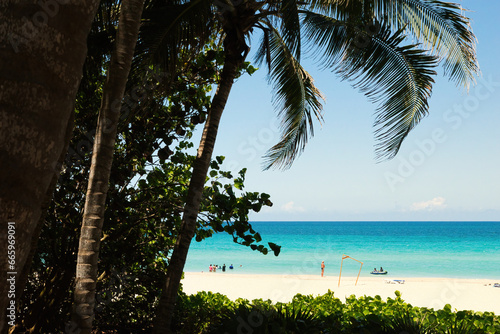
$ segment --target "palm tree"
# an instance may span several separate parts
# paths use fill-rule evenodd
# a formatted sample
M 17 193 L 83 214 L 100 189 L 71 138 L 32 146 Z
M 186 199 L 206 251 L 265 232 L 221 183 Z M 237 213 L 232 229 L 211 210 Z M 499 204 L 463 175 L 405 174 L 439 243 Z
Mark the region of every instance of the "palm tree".
M 121 4 L 118 28 L 114 51 L 111 57 L 106 84 L 104 89 L 95 138 L 89 179 L 80 238 L 77 262 L 72 320 L 79 329 L 81 334 L 91 333 L 94 316 L 95 292 L 97 277 L 97 267 L 106 201 L 118 122 L 120 117 L 121 102 L 124 94 L 138 36 L 144 4 L 144 0 L 123 0 Z
M 169 333 L 170 321 L 183 268 L 194 231 L 204 184 L 217 134 L 218 125 L 233 83 L 249 51 L 248 41 L 252 33 L 258 29 L 263 33 L 257 53 L 257 62 L 267 64 L 270 81 L 276 94 L 275 105 L 282 120 L 282 135 L 280 141 L 269 150 L 265 157 L 265 168 L 288 168 L 304 148 L 308 138 L 313 132 L 313 118 L 321 119 L 322 95 L 314 85 L 313 79 L 300 64 L 302 52 L 309 52 L 342 79 L 352 81 L 354 86 L 378 104 L 375 132 L 378 143 L 376 154 L 380 160 L 394 157 L 408 134 L 428 112 L 428 102 L 433 82 L 434 69 L 441 60 L 447 76 L 458 84 L 467 88 L 479 71 L 475 55 L 475 39 L 466 17 L 460 14 L 461 7 L 457 4 L 430 0 L 311 0 L 307 1 L 287 0 L 280 1 L 234 0 L 173 0 L 164 5 L 156 5 L 148 15 L 149 24 L 141 39 L 145 49 L 156 61 L 160 61 L 168 68 L 181 50 L 199 51 L 209 37 L 216 33 L 223 46 L 225 61 L 204 129 L 193 170 L 180 233 L 170 260 L 166 281 L 161 294 L 153 333 Z
M 6 333 L 12 319 L 5 316 L 11 301 L 18 301 L 25 284 L 43 220 L 44 210 L 50 201 L 72 132 L 73 106 L 87 50 L 86 40 L 98 3 L 94 0 L 84 0 L 73 4 L 42 8 L 29 1 L 11 1 L 1 4 L 0 21 L 8 23 L 0 31 L 0 49 L 2 54 L 0 66 L 0 157 L 1 162 L 0 183 L 0 265 L 2 269 L 0 273 L 0 314 L 0 333 Z M 15 237 L 15 257 L 11 268 L 7 256 L 8 246 L 7 233 L 9 225 Z M 15 297 L 8 294 L 7 278 L 15 278 Z

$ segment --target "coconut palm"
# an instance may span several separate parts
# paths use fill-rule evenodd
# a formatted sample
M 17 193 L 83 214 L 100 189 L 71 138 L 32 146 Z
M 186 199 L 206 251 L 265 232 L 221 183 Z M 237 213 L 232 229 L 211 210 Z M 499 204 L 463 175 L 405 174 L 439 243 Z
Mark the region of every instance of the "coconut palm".
M 459 85 L 468 88 L 479 70 L 475 55 L 475 38 L 470 28 L 468 19 L 460 13 L 461 5 L 433 0 L 285 0 L 281 1 L 233 0 L 173 0 L 154 4 L 147 16 L 149 20 L 141 40 L 145 52 L 169 68 L 182 49 L 198 53 L 211 35 L 216 34 L 224 50 L 225 60 L 204 129 L 193 170 L 188 196 L 184 209 L 182 227 L 170 261 L 165 285 L 162 290 L 153 333 L 168 333 L 178 287 L 191 240 L 194 234 L 203 187 L 216 139 L 219 122 L 234 81 L 248 54 L 250 36 L 259 30 L 262 34 L 256 55 L 257 63 L 266 63 L 269 73 L 269 80 L 274 89 L 276 109 L 281 120 L 282 133 L 280 141 L 269 150 L 265 157 L 265 168 L 288 168 L 304 148 L 309 137 L 313 132 L 313 117 L 321 121 L 322 96 L 309 73 L 301 65 L 302 52 L 312 55 L 341 79 L 349 81 L 378 105 L 375 132 L 377 142 L 376 155 L 380 160 L 394 157 L 408 134 L 428 112 L 428 102 L 433 82 L 434 68 L 442 61 L 447 76 Z
M 78 252 L 74 297 L 74 306 L 72 316 L 73 326 L 77 326 L 80 334 L 91 333 L 94 316 L 95 292 L 97 280 L 97 267 L 107 194 L 112 163 L 118 122 L 120 117 L 120 109 L 136 45 L 145 0 L 123 0 L 121 4 L 120 13 L 114 52 L 111 57 L 108 73 L 99 114 L 92 158 Z
M 0 183 L 0 263 L 1 269 L 0 274 L 0 333 L 6 333 L 9 326 L 17 322 L 11 317 L 7 318 L 5 313 L 15 316 L 15 310 L 11 313 L 7 308 L 20 297 L 27 279 L 32 258 L 43 222 L 44 212 L 50 202 L 71 135 L 73 122 L 72 112 L 86 54 L 86 40 L 98 2 L 85 0 L 66 5 L 53 4 L 40 6 L 28 1 L 11 1 L 1 3 L 0 21 L 5 23 L 0 30 L 0 128 L 0 157 L 1 162 Z M 7 258 L 9 244 L 7 239 L 9 226 L 15 241 L 14 247 L 15 257 Z M 8 278 L 15 278 L 15 294 L 9 294 L 10 285 L 6 284 Z

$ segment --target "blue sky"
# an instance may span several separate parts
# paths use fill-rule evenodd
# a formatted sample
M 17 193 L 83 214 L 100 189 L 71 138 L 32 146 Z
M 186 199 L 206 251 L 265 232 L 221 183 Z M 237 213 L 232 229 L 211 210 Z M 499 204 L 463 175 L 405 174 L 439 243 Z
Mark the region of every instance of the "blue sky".
M 304 152 L 289 170 L 262 171 L 262 155 L 279 140 L 278 121 L 272 103 L 271 87 L 267 84 L 265 67 L 250 76 L 241 77 L 235 84 L 220 125 L 215 154 L 226 156 L 225 168 L 234 171 L 247 166 L 246 190 L 270 193 L 274 206 L 251 216 L 251 220 L 490 220 L 500 220 L 500 112 L 500 77 L 499 62 L 500 52 L 498 16 L 500 9 L 500 0 L 467 1 L 458 1 L 464 7 L 473 11 L 465 14 L 472 18 L 472 28 L 478 39 L 477 52 L 482 74 L 476 85 L 467 93 L 444 77 L 441 70 L 437 77 L 430 103 L 430 113 L 407 137 L 399 153 L 393 160 L 376 163 L 374 152 L 373 122 L 376 106 L 347 82 L 341 82 L 332 72 L 319 70 L 314 63 L 306 61 L 305 66 L 326 98 L 323 124 L 315 123 L 315 136 L 310 139 Z

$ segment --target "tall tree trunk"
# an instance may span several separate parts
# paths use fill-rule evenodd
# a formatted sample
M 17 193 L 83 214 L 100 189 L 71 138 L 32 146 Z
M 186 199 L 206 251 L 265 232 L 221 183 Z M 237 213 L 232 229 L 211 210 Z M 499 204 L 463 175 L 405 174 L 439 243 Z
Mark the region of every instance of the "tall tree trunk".
M 115 140 L 120 113 L 121 102 L 124 94 L 140 26 L 144 0 L 124 0 L 121 5 L 118 29 L 114 52 L 111 58 L 107 79 L 103 93 L 101 108 L 99 113 L 86 199 L 77 260 L 74 301 L 72 316 L 73 325 L 80 330 L 80 334 L 91 333 L 94 316 L 95 292 L 97 277 L 97 267 L 108 186 L 114 150 Z
M 159 302 L 152 334 L 159 334 L 170 333 L 171 322 L 179 286 L 190 244 L 195 232 L 196 224 L 203 191 L 215 143 L 221 116 L 223 112 L 231 89 L 239 67 L 243 64 L 244 58 L 239 53 L 226 52 L 225 62 L 218 87 L 213 99 L 211 107 L 207 118 L 195 161 L 194 160 L 192 174 L 188 190 L 187 199 L 184 208 L 181 228 L 169 263 L 165 282 Z
M 31 249 L 24 266 L 19 275 L 20 280 L 16 284 L 24 289 L 24 288 L 30 273 L 31 263 L 35 255 L 38 242 L 41 231 L 45 222 L 45 217 L 50 206 L 53 192 L 60 174 L 54 175 L 44 200 L 41 206 L 42 209 L 40 218 L 36 228 L 32 234 L 30 249 Z M 65 140 L 67 142 L 58 161 L 58 166 L 62 166 L 67 154 L 68 147 L 70 142 L 73 131 L 74 111 L 72 111 L 67 126 Z M 15 327 L 26 327 L 27 326 L 21 323 L 22 319 L 13 327 L 11 327 L 9 333 L 15 332 Z M 64 289 L 71 286 L 69 285 L 57 285 L 57 290 Z M 29 325 L 28 327 L 27 333 L 37 333 L 36 329 L 32 329 Z M 22 297 L 24 291 L 20 291 L 19 298 Z M 68 279 L 72 280 L 74 274 L 71 274 Z M 44 317 L 44 321 L 50 318 L 48 317 Z M 40 303 L 38 299 L 35 303 Z M 52 316 L 54 311 L 50 311 L 51 312 Z M 45 303 L 47 305 L 52 303 Z
M 68 127 L 72 127 L 70 120 L 86 54 L 86 41 L 99 1 L 93 0 L 70 1 L 62 0 L 47 2 L 19 1 L 3 1 L 0 5 L 0 158 L 1 165 L 0 179 L 0 334 L 6 333 L 10 325 L 16 323 L 15 307 L 23 290 L 29 267 L 29 262 L 40 228 L 43 205 L 52 194 L 60 167 L 58 162 L 69 142 Z M 9 259 L 8 251 L 12 252 Z

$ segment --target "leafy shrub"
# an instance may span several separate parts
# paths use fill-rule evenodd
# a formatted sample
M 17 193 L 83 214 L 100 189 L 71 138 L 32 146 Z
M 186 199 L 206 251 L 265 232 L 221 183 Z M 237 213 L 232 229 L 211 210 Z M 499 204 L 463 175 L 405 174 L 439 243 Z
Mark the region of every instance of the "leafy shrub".
M 270 301 L 254 300 L 251 305 L 247 301 L 241 300 L 236 312 L 227 316 L 227 317 L 219 327 L 209 333 L 219 334 L 220 333 L 248 333 L 257 334 L 314 333 L 321 333 L 321 324 L 315 314 L 309 309 L 292 303 L 272 305 Z
M 194 295 L 187 295 L 182 292 L 179 294 L 176 306 L 176 310 L 173 319 L 173 327 L 176 333 L 194 334 L 197 333 L 206 333 L 215 327 L 219 326 L 222 320 L 235 313 L 236 308 L 235 303 L 231 301 L 228 297 L 219 293 L 206 292 L 202 291 Z
M 427 321 L 427 314 L 423 312 L 418 308 L 406 308 L 395 313 L 391 318 L 387 318 L 385 322 L 385 330 L 390 333 L 424 334 L 430 334 L 434 333 L 435 326 L 435 322 L 431 321 Z
M 320 296 L 297 294 L 290 303 L 280 303 L 274 304 L 269 300 L 256 299 L 251 302 L 245 299 L 239 299 L 233 302 L 223 295 L 203 292 L 192 296 L 181 295 L 180 310 L 176 315 L 176 333 L 236 333 L 269 334 L 302 333 L 383 334 L 491 334 L 500 333 L 500 317 L 490 312 L 452 311 L 450 304 L 439 310 L 413 306 L 404 301 L 397 290 L 395 298 L 389 298 L 385 301 L 379 296 L 348 297 L 344 303 L 334 296 L 332 291 Z
M 312 310 L 317 316 L 319 320 L 323 322 L 323 327 L 328 329 L 333 332 L 339 331 L 343 326 L 343 320 L 345 305 L 338 298 L 334 297 L 334 293 L 330 290 L 325 294 L 320 296 L 314 297 L 311 295 L 306 295 L 298 294 L 293 298 L 292 303 L 302 307 L 306 307 Z

